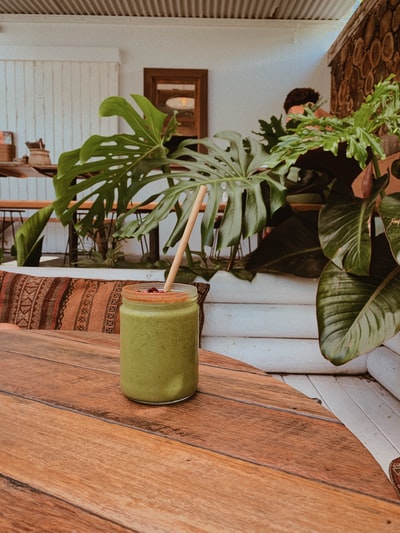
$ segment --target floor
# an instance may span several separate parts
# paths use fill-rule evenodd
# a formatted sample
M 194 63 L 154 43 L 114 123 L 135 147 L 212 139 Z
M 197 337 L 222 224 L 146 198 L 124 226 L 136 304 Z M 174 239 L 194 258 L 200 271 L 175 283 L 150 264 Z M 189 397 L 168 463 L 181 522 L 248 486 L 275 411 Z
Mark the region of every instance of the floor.
M 400 457 L 400 402 L 378 383 L 374 379 L 367 376 L 350 376 L 274 374 L 275 378 L 281 380 L 312 398 L 318 399 L 328 409 L 335 414 L 372 454 L 388 477 L 388 467 L 393 458 Z

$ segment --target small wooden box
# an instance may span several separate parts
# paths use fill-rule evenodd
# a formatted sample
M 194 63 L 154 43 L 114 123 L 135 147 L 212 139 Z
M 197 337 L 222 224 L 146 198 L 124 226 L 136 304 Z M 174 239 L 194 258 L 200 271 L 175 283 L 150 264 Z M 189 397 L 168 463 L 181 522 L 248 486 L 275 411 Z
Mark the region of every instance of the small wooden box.
M 16 153 L 15 145 L 11 144 L 0 144 L 0 161 L 5 162 L 10 162 L 14 160 Z

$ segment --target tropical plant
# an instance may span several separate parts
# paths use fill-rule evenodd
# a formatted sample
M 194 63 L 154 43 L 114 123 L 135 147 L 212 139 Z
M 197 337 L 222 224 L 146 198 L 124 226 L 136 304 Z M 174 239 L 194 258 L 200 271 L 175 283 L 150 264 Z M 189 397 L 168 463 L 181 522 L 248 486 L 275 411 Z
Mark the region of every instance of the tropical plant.
M 283 124 L 282 115 L 278 118 L 274 115 L 268 121 L 264 119 L 259 119 L 260 132 L 253 131 L 256 135 L 260 136 L 263 140 L 262 142 L 267 153 L 270 153 L 272 147 L 276 145 L 281 137 L 287 134 L 287 130 Z
M 222 132 L 212 138 L 182 142 L 174 154 L 169 154 L 165 144 L 177 127 L 173 119 L 164 132 L 165 115 L 158 110 L 143 96 L 131 95 L 140 112 L 121 97 L 110 97 L 100 105 L 100 116 L 117 115 L 125 120 L 134 133 L 106 137 L 92 136 L 80 148 L 61 155 L 54 182 L 57 198 L 53 206 L 36 214 L 23 225 L 16 239 L 18 264 L 26 264 L 40 253 L 41 233 L 53 209 L 64 224 L 71 223 L 82 202 L 94 198 L 93 206 L 76 227 L 81 236 L 101 225 L 111 209 L 115 206 L 118 217 L 115 238 L 141 237 L 157 226 L 174 210 L 177 221 L 164 246 L 164 251 L 179 241 L 199 187 L 204 184 L 208 190 L 207 203 L 201 227 L 202 250 L 198 253 L 203 260 L 206 256 L 204 250 L 215 238 L 214 224 L 221 200 L 226 199 L 226 207 L 221 217 L 216 248 L 232 247 L 234 257 L 241 239 L 257 233 L 272 221 L 276 227 L 266 239 L 267 246 L 263 269 L 318 277 L 317 314 L 321 352 L 335 364 L 341 364 L 378 346 L 400 330 L 399 286 L 400 282 L 400 194 L 385 194 L 390 172 L 381 176 L 377 160 L 385 158 L 380 132 L 400 136 L 400 86 L 390 77 L 379 84 L 358 110 L 348 117 L 316 117 L 312 109 L 293 117 L 297 123 L 283 135 L 275 120 L 270 131 L 274 145 L 268 150 L 257 140 L 243 137 L 234 132 Z M 294 214 L 285 200 L 288 174 L 301 156 L 317 150 L 336 156 L 344 149 L 348 160 L 369 168 L 370 192 L 367 198 L 354 197 L 347 174 L 331 179 L 323 174 L 305 178 L 306 191 L 315 182 L 324 202 L 319 213 Z M 156 201 L 157 207 L 140 222 L 130 219 L 129 203 L 137 198 L 139 192 L 146 198 L 141 205 Z M 188 270 L 207 276 L 211 275 L 209 267 L 199 268 L 188 251 L 187 258 Z M 393 165 L 392 174 L 400 178 L 399 166 Z M 203 146 L 206 152 L 196 151 L 196 144 Z
M 285 200 L 285 188 L 265 170 L 259 171 L 266 156 L 262 146 L 256 139 L 244 138 L 236 132 L 220 132 L 214 139 L 183 140 L 174 154 L 169 154 L 166 144 L 176 129 L 175 116 L 163 131 L 167 116 L 152 105 L 148 99 L 140 95 L 131 95 L 141 113 L 122 97 L 111 97 L 102 102 L 99 111 L 101 116 L 118 116 L 124 119 L 133 132 L 104 137 L 94 134 L 78 149 L 61 154 L 58 163 L 58 172 L 54 179 L 56 199 L 47 211 L 40 211 L 30 219 L 17 235 L 17 260 L 20 265 L 37 258 L 41 232 L 53 209 L 64 225 L 74 222 L 76 213 L 84 201 L 93 200 L 92 206 L 75 226 L 81 236 L 102 226 L 107 215 L 115 208 L 117 215 L 117 229 L 114 234 L 116 239 L 141 238 L 159 225 L 173 210 L 176 214 L 176 223 L 164 246 L 164 251 L 176 244 L 182 235 L 199 187 L 207 184 L 207 202 L 201 226 L 201 249 L 198 255 L 203 259 L 207 258 L 204 247 L 213 245 L 215 219 L 219 215 L 219 229 L 215 249 L 231 247 L 235 256 L 241 239 L 255 235 L 265 226 L 268 214 L 261 187 L 262 182 L 268 183 L 270 194 L 269 208 L 271 213 L 280 208 Z M 130 203 L 139 197 L 145 198 L 140 205 L 156 202 L 156 207 L 139 221 L 131 217 L 138 208 L 130 209 Z M 187 267 L 195 273 L 210 276 L 220 265 L 209 268 L 195 263 L 189 249 L 187 256 Z M 223 198 L 227 205 L 222 213 L 218 213 Z M 202 145 L 207 152 L 196 151 L 196 145 Z M 233 260 L 227 267 L 232 268 Z
M 318 284 L 317 308 L 320 348 L 325 357 L 339 365 L 373 349 L 400 331 L 400 194 L 385 194 L 391 171 L 381 175 L 377 160 L 386 158 L 379 133 L 384 129 L 387 134 L 400 136 L 400 86 L 391 76 L 377 85 L 358 110 L 344 118 L 330 117 L 316 118 L 312 110 L 307 110 L 305 115 L 296 115 L 297 126 L 279 139 L 266 160 L 271 169 L 279 169 L 284 176 L 302 155 L 320 149 L 337 155 L 340 146 L 345 146 L 347 157 L 355 159 L 363 169 L 369 164 L 367 174 L 370 179 L 370 192 L 367 198 L 358 198 L 338 177 L 328 184 L 326 200 L 309 232 L 297 239 L 292 226 L 290 235 L 284 230 L 289 245 L 280 249 L 264 247 L 265 257 L 264 268 L 294 272 L 299 275 L 305 257 L 319 257 L 321 261 L 314 272 L 323 268 Z M 271 234 L 276 242 L 283 239 L 278 226 Z M 391 167 L 395 179 L 400 177 L 398 164 Z M 321 252 L 327 259 L 321 260 Z

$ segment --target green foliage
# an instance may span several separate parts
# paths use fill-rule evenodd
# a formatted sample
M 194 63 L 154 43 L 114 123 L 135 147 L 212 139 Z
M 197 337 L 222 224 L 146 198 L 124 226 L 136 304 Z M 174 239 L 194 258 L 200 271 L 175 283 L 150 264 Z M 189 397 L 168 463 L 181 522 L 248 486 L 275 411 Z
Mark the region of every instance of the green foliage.
M 288 135 L 282 136 L 277 144 L 272 150 L 267 162 L 271 169 L 283 164 L 288 169 L 295 164 L 299 156 L 311 150 L 320 148 L 337 155 L 339 143 L 347 143 L 347 157 L 356 159 L 364 168 L 372 152 L 379 160 L 385 157 L 379 132 L 383 126 L 388 134 L 398 135 L 400 131 L 400 88 L 399 83 L 393 81 L 392 76 L 376 85 L 374 92 L 369 95 L 359 109 L 347 117 L 341 118 L 330 116 L 317 118 L 311 108 L 305 108 L 305 115 L 295 115 L 297 125 Z
M 92 207 L 80 221 L 78 231 L 82 236 L 94 228 L 102 226 L 105 218 L 116 204 L 117 215 L 126 212 L 128 204 L 143 188 L 154 180 L 149 174 L 167 162 L 166 157 L 168 151 L 164 144 L 170 139 L 176 128 L 176 117 L 170 120 L 166 133 L 161 133 L 167 116 L 152 105 L 145 97 L 138 95 L 131 96 L 142 112 L 143 116 L 122 97 L 109 97 L 101 105 L 99 111 L 101 116 L 118 116 L 124 119 L 132 130 L 132 134 L 118 134 L 107 137 L 94 135 L 87 140 L 81 148 L 61 154 L 58 163 L 58 172 L 54 179 L 54 186 L 57 198 L 54 204 L 55 211 L 64 225 L 70 222 L 81 204 L 87 200 L 93 201 Z M 85 176 L 84 180 L 77 178 Z M 69 205 L 77 199 L 74 205 Z
M 318 211 L 309 211 L 311 212 L 294 213 L 283 220 L 268 236 L 264 238 L 257 250 L 252 253 L 246 265 L 247 270 L 253 272 L 281 272 L 298 276 L 312 278 L 317 278 L 328 261 L 322 252 L 318 237 Z
M 379 83 L 357 111 L 345 118 L 329 117 L 316 118 L 312 110 L 306 110 L 305 115 L 295 115 L 297 126 L 285 136 L 281 137 L 266 161 L 271 168 L 277 168 L 284 175 L 300 156 L 320 147 L 336 155 L 340 144 L 345 143 L 347 157 L 355 159 L 364 168 L 370 160 L 373 165 L 373 182 L 370 197 L 362 199 L 356 197 L 338 181 L 331 184 L 326 202 L 321 208 L 318 225 L 318 236 L 322 251 L 329 261 L 319 278 L 317 301 L 317 312 L 321 352 L 335 364 L 342 364 L 377 347 L 400 330 L 399 284 L 400 280 L 400 194 L 386 195 L 390 174 L 381 177 L 377 160 L 385 158 L 379 133 L 383 127 L 386 133 L 400 136 L 400 85 L 391 77 Z M 310 238 L 305 244 L 299 238 L 294 245 L 298 258 L 314 241 Z M 378 223 L 383 226 L 383 232 L 376 236 L 375 227 Z M 395 175 L 399 174 L 399 162 L 395 162 L 392 169 Z
M 320 334 L 320 342 L 321 350 L 334 364 L 339 365 L 344 363 L 363 353 L 367 353 L 395 334 L 399 331 L 400 317 L 399 295 L 400 287 L 400 266 L 395 262 L 387 245 L 386 236 L 382 235 L 374 241 L 374 250 L 370 273 L 366 276 L 357 276 L 336 267 L 331 261 L 324 270 L 319 281 L 317 300 L 317 315 Z
M 53 212 L 53 207 L 50 205 L 39 210 L 20 226 L 17 231 L 15 237 L 15 246 L 17 254 L 17 262 L 18 266 L 37 266 L 40 259 L 43 241 L 42 233 L 50 218 Z
M 260 132 L 252 132 L 260 136 L 264 139 L 263 145 L 267 153 L 270 153 L 271 149 L 278 143 L 281 137 L 287 134 L 286 128 L 282 125 L 282 115 L 278 118 L 273 115 L 269 122 L 263 119 L 259 119 Z
M 260 169 L 265 159 L 265 152 L 260 142 L 250 138 L 244 138 L 236 132 L 222 132 L 213 139 L 208 138 L 194 141 L 183 141 L 173 155 L 169 154 L 166 144 L 176 130 L 176 118 L 172 117 L 164 131 L 167 115 L 156 109 L 146 97 L 132 94 L 134 106 L 121 97 L 109 97 L 100 105 L 100 116 L 117 116 L 123 119 L 133 132 L 106 136 L 92 135 L 80 148 L 61 154 L 58 163 L 58 171 L 53 181 L 56 194 L 53 208 L 63 224 L 74 223 L 76 213 L 85 201 L 92 201 L 91 207 L 74 227 L 82 237 L 102 227 L 105 219 L 114 207 L 117 213 L 116 230 L 113 237 L 118 240 L 135 237 L 139 239 L 158 226 L 171 212 L 175 212 L 176 222 L 164 246 L 164 253 L 181 239 L 198 190 L 201 185 L 207 185 L 206 209 L 202 218 L 200 258 L 205 258 L 204 246 L 213 246 L 215 220 L 218 214 L 221 218 L 216 250 L 231 246 L 232 258 L 228 265 L 232 267 L 240 240 L 258 233 L 266 224 L 267 216 L 282 206 L 285 200 L 285 188 L 277 178 Z M 35 231 L 44 229 L 35 224 L 25 226 L 19 245 L 21 249 L 18 261 L 26 261 L 27 233 L 31 244 L 39 238 Z M 141 216 L 139 220 L 134 216 L 139 206 L 131 209 L 130 202 L 137 202 L 138 197 L 146 199 L 139 204 L 157 203 L 154 210 Z M 270 191 L 270 209 L 268 213 L 261 187 L 261 183 L 267 183 Z M 218 266 L 200 263 L 198 272 L 216 270 Z M 189 252 L 187 256 L 189 268 L 194 269 L 196 264 Z M 220 203 L 226 199 L 226 208 L 219 214 Z M 196 150 L 196 145 L 201 145 L 207 154 Z M 172 165 L 177 166 L 178 170 L 170 171 Z
M 386 188 L 390 175 L 380 176 L 377 160 L 385 157 L 379 133 L 383 129 L 388 134 L 400 136 L 400 85 L 390 77 L 379 84 L 358 110 L 346 118 L 328 117 L 317 118 L 311 108 L 302 115 L 294 115 L 291 128 L 286 131 L 280 118 L 272 117 L 270 122 L 260 120 L 262 143 L 230 131 L 221 132 L 213 138 L 181 142 L 175 153 L 169 155 L 166 144 L 176 129 L 175 117 L 163 129 L 167 117 L 141 95 L 132 95 L 135 107 L 121 97 L 109 97 L 100 106 L 100 116 L 117 116 L 123 119 L 132 131 L 105 137 L 93 135 L 80 148 L 61 155 L 54 183 L 56 194 L 54 209 L 64 224 L 71 223 L 78 208 L 86 200 L 93 200 L 93 206 L 76 227 L 82 236 L 102 226 L 105 218 L 115 205 L 118 217 L 114 238 L 118 240 L 146 235 L 173 211 L 177 220 L 164 246 L 164 252 L 180 240 L 199 187 L 207 185 L 206 205 L 201 227 L 201 248 L 195 261 L 190 253 L 187 264 L 180 274 L 183 279 L 192 279 L 197 273 L 208 279 L 217 269 L 225 268 L 249 280 L 260 269 L 318 277 L 317 314 L 321 352 L 335 364 L 341 364 L 378 346 L 400 330 L 399 292 L 400 286 L 400 194 L 386 195 Z M 285 202 L 287 175 L 300 156 L 318 149 L 337 155 L 340 146 L 346 146 L 346 157 L 355 159 L 364 168 L 370 160 L 374 169 L 372 192 L 367 199 L 355 198 L 340 179 L 332 181 L 321 175 L 326 203 L 321 210 L 317 221 L 313 215 L 295 216 Z M 16 242 L 18 264 L 30 264 L 39 258 L 42 239 L 40 235 L 53 211 L 51 206 L 27 221 L 18 232 Z M 258 262 L 246 271 L 237 267 L 236 254 L 240 240 L 256 234 L 272 221 L 278 226 L 266 240 L 264 264 Z M 129 205 L 140 197 L 145 199 L 141 205 L 156 201 L 157 207 L 138 221 Z M 210 261 L 204 249 L 207 245 L 219 250 L 231 246 L 232 256 L 229 262 Z M 400 176 L 400 162 L 394 162 L 392 175 Z M 215 223 L 217 216 L 221 221 L 215 244 Z M 375 232 L 375 221 L 384 228 L 378 236 Z M 312 190 L 314 185 L 312 181 L 304 184 L 304 191 Z M 226 201 L 226 209 L 219 214 L 219 204 Z M 115 264 L 115 254 L 105 259 Z
M 387 175 L 374 180 L 373 189 L 369 198 L 362 199 L 341 190 L 337 193 L 334 187 L 325 204 L 321 208 L 319 224 L 319 238 L 323 252 L 335 265 L 347 272 L 360 276 L 368 276 L 370 269 L 372 241 L 371 243 L 372 220 L 378 196 L 383 192 L 388 183 L 388 176 Z
M 184 159 L 185 170 L 152 176 L 152 180 L 169 178 L 175 182 L 166 189 L 161 189 L 159 193 L 148 197 L 145 202 L 156 202 L 158 206 L 141 221 L 125 223 L 131 212 L 120 217 L 117 235 L 122 238 L 140 237 L 155 227 L 165 218 L 176 203 L 180 202 L 181 210 L 171 234 L 165 244 L 164 251 L 176 244 L 181 238 L 198 190 L 201 185 L 207 185 L 207 200 L 201 227 L 202 248 L 213 244 L 215 219 L 220 215 L 220 223 L 216 250 L 239 244 L 240 240 L 256 234 L 266 225 L 267 211 L 261 191 L 261 183 L 267 182 L 271 189 L 271 211 L 273 212 L 283 204 L 285 188 L 265 171 L 260 171 L 265 155 L 260 144 L 253 139 L 244 139 L 236 132 L 222 132 L 215 136 L 219 140 L 224 141 L 225 145 L 221 146 L 213 140 L 208 138 L 197 141 L 188 140 L 181 143 L 178 149 L 169 160 L 170 164 L 181 165 Z M 207 149 L 207 153 L 192 151 L 193 144 L 199 144 Z M 219 214 L 219 206 L 226 197 L 226 208 Z
M 118 239 L 140 238 L 158 226 L 173 210 L 176 214 L 176 223 L 164 246 L 164 252 L 177 243 L 181 238 L 198 190 L 202 184 L 208 187 L 207 202 L 201 228 L 202 248 L 213 244 L 215 219 L 224 194 L 227 200 L 218 236 L 217 249 L 237 245 L 241 238 L 253 235 L 265 226 L 267 213 L 260 186 L 261 182 L 269 181 L 271 189 L 271 210 L 277 209 L 284 201 L 284 187 L 265 172 L 258 172 L 265 157 L 261 144 L 253 139 L 244 139 L 236 132 L 223 132 L 215 137 L 228 145 L 223 147 L 208 138 L 197 141 L 183 141 L 174 154 L 170 155 L 165 147 L 176 127 L 174 120 L 170 121 L 167 132 L 162 133 L 166 115 L 158 110 L 145 98 L 138 95 L 131 95 L 144 117 L 122 98 L 112 97 L 103 102 L 99 113 L 104 116 L 115 114 L 123 118 L 132 129 L 134 134 L 119 134 L 109 137 L 92 136 L 84 144 L 81 149 L 62 154 L 59 160 L 59 169 L 54 181 L 57 198 L 53 206 L 64 225 L 71 221 L 74 213 L 85 200 L 93 199 L 93 205 L 85 217 L 81 219 L 77 229 L 82 236 L 95 227 L 100 227 L 113 205 L 117 205 L 117 227 L 114 237 Z M 129 203 L 135 200 L 139 192 L 143 194 L 154 189 L 140 205 L 156 202 L 156 207 L 149 213 L 144 214 L 138 219 L 133 217 L 139 206 L 129 210 Z M 198 143 L 207 149 L 207 153 L 197 152 L 192 147 Z M 183 163 L 184 170 L 170 171 L 171 164 L 181 167 Z M 73 206 L 69 205 L 77 196 L 78 200 Z M 84 180 L 77 179 L 83 175 L 88 177 Z

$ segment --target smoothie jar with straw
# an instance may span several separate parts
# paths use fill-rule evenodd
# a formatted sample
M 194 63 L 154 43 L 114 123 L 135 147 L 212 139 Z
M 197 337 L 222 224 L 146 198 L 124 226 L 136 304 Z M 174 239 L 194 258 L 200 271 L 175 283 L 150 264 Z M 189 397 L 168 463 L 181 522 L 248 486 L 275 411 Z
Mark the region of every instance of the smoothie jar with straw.
M 203 184 L 197 192 L 183 235 L 164 285 L 144 283 L 126 286 L 122 291 L 122 303 L 120 311 L 120 380 L 122 392 L 130 399 L 149 404 L 167 404 L 181 401 L 190 397 L 195 393 L 198 381 L 199 312 L 198 305 L 197 290 L 194 286 L 174 283 L 175 278 L 197 216 L 207 189 Z
M 123 394 L 129 398 L 138 402 L 152 404 L 165 404 L 177 402 L 189 398 L 195 393 L 198 381 L 198 359 L 199 315 L 196 286 L 174 283 L 167 292 L 161 283 L 137 283 L 123 287 L 122 296 L 120 334 L 120 383 Z

